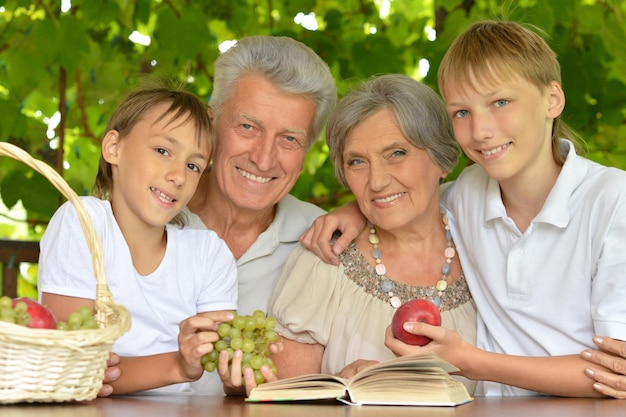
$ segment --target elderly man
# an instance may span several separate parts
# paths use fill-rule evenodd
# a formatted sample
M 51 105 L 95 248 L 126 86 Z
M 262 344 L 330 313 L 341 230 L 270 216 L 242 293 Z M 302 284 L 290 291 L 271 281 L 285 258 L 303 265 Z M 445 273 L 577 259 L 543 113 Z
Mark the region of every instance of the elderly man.
M 241 40 L 216 60 L 214 87 L 209 106 L 217 134 L 217 144 L 211 169 L 202 179 L 187 211 L 190 227 L 214 229 L 227 244 L 237 261 L 239 284 L 239 314 L 250 314 L 256 309 L 266 310 L 266 302 L 275 278 L 300 236 L 323 211 L 312 204 L 300 201 L 289 194 L 301 171 L 307 150 L 320 133 L 336 101 L 337 94 L 335 82 L 325 62 L 309 48 L 301 43 L 287 37 L 253 36 Z
M 243 39 L 216 60 L 214 86 L 208 108 L 218 135 L 211 169 L 201 180 L 195 195 L 185 211 L 190 227 L 213 229 L 226 243 L 236 259 L 238 274 L 238 314 L 249 314 L 258 309 L 265 311 L 274 281 L 287 258 L 298 242 L 299 237 L 324 210 L 289 195 L 302 169 L 306 152 L 322 130 L 337 98 L 336 84 L 326 63 L 307 46 L 288 37 L 252 36 Z M 224 392 L 219 376 L 215 373 L 206 373 L 201 380 L 193 384 L 197 394 L 220 394 Z

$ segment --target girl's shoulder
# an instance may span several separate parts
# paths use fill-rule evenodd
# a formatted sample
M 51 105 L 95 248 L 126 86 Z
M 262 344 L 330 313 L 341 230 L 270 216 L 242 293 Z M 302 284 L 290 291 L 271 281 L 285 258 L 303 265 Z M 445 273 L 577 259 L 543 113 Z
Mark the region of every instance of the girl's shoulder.
M 87 211 L 99 213 L 103 214 L 106 213 L 112 213 L 110 201 L 101 199 L 91 196 L 81 196 L 80 199 L 82 203 L 85 207 Z
M 92 222 L 97 223 L 99 220 L 112 215 L 112 209 L 109 201 L 90 196 L 80 196 L 79 199 L 83 208 L 91 218 Z M 55 212 L 51 221 L 57 221 L 61 219 L 66 219 L 62 221 L 70 221 L 67 219 L 78 219 L 78 211 L 73 202 L 66 201 Z
M 218 236 L 213 230 L 201 229 L 197 229 L 187 226 L 182 227 L 178 225 L 168 224 L 166 227 L 168 238 L 168 244 L 171 242 L 178 246 L 182 251 L 186 251 L 192 254 L 196 254 L 200 251 L 207 253 L 206 251 L 214 253 L 220 253 L 228 249 L 225 241 Z

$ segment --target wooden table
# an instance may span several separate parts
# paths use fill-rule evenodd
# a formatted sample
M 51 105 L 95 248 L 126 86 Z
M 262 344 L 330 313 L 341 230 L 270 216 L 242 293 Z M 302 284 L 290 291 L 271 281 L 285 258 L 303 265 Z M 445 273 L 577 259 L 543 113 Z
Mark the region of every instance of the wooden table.
M 371 406 L 353 407 L 333 402 L 297 404 L 293 403 L 273 404 L 267 403 L 261 404 L 245 403 L 242 398 L 209 396 L 145 396 L 143 397 L 123 397 L 105 398 L 83 403 L 69 403 L 0 405 L 0 416 L 5 417 L 133 417 L 137 416 L 154 417 L 279 417 L 283 416 L 296 417 L 392 417 L 398 416 L 423 417 L 457 416 L 464 417 L 542 417 L 546 416 L 565 417 L 626 417 L 626 400 L 602 399 L 576 399 L 541 397 L 495 398 L 477 397 L 473 402 L 456 407 L 389 407 Z

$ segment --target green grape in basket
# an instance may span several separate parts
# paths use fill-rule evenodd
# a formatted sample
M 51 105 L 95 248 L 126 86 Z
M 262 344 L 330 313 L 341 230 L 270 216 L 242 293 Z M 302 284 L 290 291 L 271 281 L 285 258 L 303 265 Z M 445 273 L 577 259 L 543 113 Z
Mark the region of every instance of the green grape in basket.
M 57 322 L 57 329 L 62 330 L 79 330 L 98 329 L 99 327 L 97 322 L 93 316 L 94 313 L 92 308 L 84 306 L 86 307 L 81 307 L 78 311 L 70 313 L 66 322 L 62 321 Z
M 208 372 L 213 372 L 218 366 L 220 352 L 224 350 L 229 353 L 229 365 L 232 361 L 234 352 L 240 349 L 243 353 L 242 360 L 242 371 L 246 368 L 253 368 L 256 384 L 266 382 L 260 370 L 263 365 L 268 366 L 275 375 L 277 370 L 270 357 L 270 344 L 278 342 L 279 338 L 275 330 L 276 320 L 271 317 L 267 317 L 263 311 L 257 310 L 251 315 L 235 315 L 232 321 L 221 323 L 217 330 L 220 339 L 213 343 L 213 350 L 202 357 L 201 361 L 204 369 Z

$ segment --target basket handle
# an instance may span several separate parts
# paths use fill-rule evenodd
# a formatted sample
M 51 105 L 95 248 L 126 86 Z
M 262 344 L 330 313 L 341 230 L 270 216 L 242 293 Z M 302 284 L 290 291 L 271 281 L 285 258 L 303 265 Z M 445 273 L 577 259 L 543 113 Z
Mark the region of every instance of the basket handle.
M 79 197 L 69 186 L 59 173 L 46 163 L 33 157 L 21 148 L 7 142 L 0 142 L 0 155 L 8 156 L 14 159 L 24 163 L 42 175 L 53 185 L 74 205 L 91 254 L 94 272 L 96 279 L 96 319 L 101 326 L 107 323 L 108 318 L 111 313 L 109 306 L 113 303 L 112 295 L 106 281 L 103 260 L 103 251 L 100 239 L 96 232 L 91 219 L 86 210 Z

